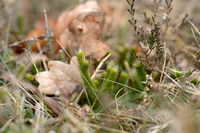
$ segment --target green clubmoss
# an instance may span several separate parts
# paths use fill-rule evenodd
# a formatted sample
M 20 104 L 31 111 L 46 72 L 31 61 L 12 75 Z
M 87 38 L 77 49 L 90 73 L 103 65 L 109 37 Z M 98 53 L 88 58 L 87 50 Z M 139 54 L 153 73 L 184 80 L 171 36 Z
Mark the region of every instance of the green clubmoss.
M 92 80 L 90 76 L 88 68 L 89 64 L 87 60 L 85 59 L 83 51 L 79 51 L 76 53 L 78 62 L 79 68 L 83 82 L 86 88 L 86 90 L 88 94 L 88 95 L 91 99 L 92 103 L 95 100 L 97 92 L 97 88 L 95 84 Z

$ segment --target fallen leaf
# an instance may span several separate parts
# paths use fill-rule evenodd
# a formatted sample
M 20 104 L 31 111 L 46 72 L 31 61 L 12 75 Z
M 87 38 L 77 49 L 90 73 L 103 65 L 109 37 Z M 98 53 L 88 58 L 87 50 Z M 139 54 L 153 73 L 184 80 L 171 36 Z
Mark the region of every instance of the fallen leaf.
M 98 61 L 104 56 L 105 56 L 108 51 L 109 47 L 109 45 L 104 42 L 100 40 L 101 29 L 101 25 L 100 24 L 96 19 L 95 17 L 91 15 L 87 15 L 82 19 L 76 19 L 69 24 L 69 28 L 65 30 L 60 39 L 61 44 L 71 53 L 73 52 L 73 48 L 77 46 L 78 47 L 83 51 L 86 57 L 90 55 L 91 55 L 92 52 L 94 56 L 92 57 Z
M 31 30 L 28 34 L 24 40 L 16 42 L 12 44 L 10 44 L 10 47 L 17 53 L 22 53 L 27 46 L 30 41 L 33 41 L 32 48 L 33 51 L 39 51 L 39 47 L 41 48 L 45 46 L 45 30 L 43 29 L 33 29 L 35 30 Z
M 59 95 L 69 100 L 70 97 L 74 91 L 80 87 L 81 83 L 81 78 L 79 72 L 79 71 L 76 65 L 77 63 L 77 59 L 76 57 L 72 57 L 70 64 L 68 64 L 58 61 L 49 61 L 48 65 L 49 71 L 42 72 L 38 73 L 35 77 L 39 84 L 38 90 L 42 93 L 44 94 L 55 95 Z
M 68 28 L 69 23 L 75 19 L 81 14 L 87 14 L 100 11 L 100 8 L 96 0 L 88 0 L 83 4 L 81 4 L 72 10 L 71 11 L 67 10 L 60 15 L 56 21 L 48 15 L 48 24 L 54 34 L 54 38 L 52 39 L 56 40 L 56 39 L 60 40 L 60 37 L 63 32 Z M 26 40 L 32 38 L 36 38 L 40 36 L 46 34 L 44 33 L 45 31 L 44 29 L 45 21 L 43 17 L 41 20 L 36 22 L 35 25 L 35 29 L 31 30 L 26 37 Z M 39 48 L 43 48 L 46 44 L 45 45 L 45 40 L 44 38 L 42 39 L 38 39 L 35 41 L 34 42 L 32 46 L 32 50 L 35 52 L 39 52 Z M 23 49 L 27 46 L 27 43 L 25 42 L 23 43 L 19 43 L 16 45 L 12 46 L 13 50 L 17 53 L 20 53 L 24 51 Z M 56 53 L 60 49 L 60 45 L 56 44 L 58 43 L 53 43 L 55 51 Z M 38 44 L 39 44 L 39 46 L 38 48 Z
M 59 40 L 61 34 L 64 32 L 66 28 L 68 28 L 69 23 L 71 22 L 75 19 L 81 14 L 91 13 L 94 12 L 99 12 L 100 10 L 100 8 L 96 0 L 87 0 L 86 3 L 82 4 L 81 4 L 75 8 L 71 11 L 67 10 L 61 14 L 57 20 L 57 22 L 55 28 L 55 38 L 57 38 Z
M 28 35 L 27 34 L 26 39 L 34 38 L 37 37 L 41 36 L 45 34 L 45 30 L 43 29 L 35 29 L 31 31 L 30 31 Z M 32 50 L 35 51 L 39 51 L 38 47 L 42 48 L 43 47 L 45 46 L 45 39 L 41 39 L 41 41 L 39 38 L 38 40 L 33 42 L 32 46 Z M 26 42 L 25 45 L 27 45 Z
M 100 8 L 96 0 L 86 0 L 88 1 L 83 4 L 81 4 L 75 8 L 71 11 L 66 11 L 59 16 L 56 23 L 55 23 L 53 19 L 49 19 L 51 23 L 50 24 L 50 28 L 53 30 L 54 34 L 54 40 L 58 39 L 64 47 L 66 49 L 73 55 L 75 46 L 76 47 L 82 49 L 84 52 L 85 56 L 90 56 L 93 52 L 93 58 L 98 61 L 106 54 L 109 48 L 109 46 L 104 42 L 99 39 L 100 38 L 101 30 L 101 26 L 94 16 L 87 14 L 90 14 L 94 12 L 100 12 Z M 29 33 L 26 37 L 26 39 L 28 39 L 38 37 L 44 35 L 45 30 L 42 28 L 38 29 L 35 29 L 30 32 Z M 42 39 L 38 39 L 33 43 L 32 50 L 38 52 L 41 47 L 42 49 L 45 45 L 45 40 L 43 37 Z M 53 43 L 55 52 L 58 52 L 61 47 L 58 43 Z M 82 14 L 86 15 L 82 19 L 78 19 L 78 16 Z M 42 23 L 43 22 L 38 22 L 37 27 L 41 27 Z M 25 46 L 26 48 L 27 43 L 22 43 L 24 48 Z

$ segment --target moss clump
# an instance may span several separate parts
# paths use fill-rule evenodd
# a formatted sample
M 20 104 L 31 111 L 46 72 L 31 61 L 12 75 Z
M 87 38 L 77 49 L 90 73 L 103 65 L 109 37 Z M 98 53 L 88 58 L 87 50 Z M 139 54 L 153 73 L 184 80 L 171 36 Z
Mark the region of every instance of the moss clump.
M 175 79 L 179 78 L 184 75 L 184 73 L 179 71 L 178 69 L 175 69 L 175 71 L 172 71 L 171 76 L 171 78 Z
M 119 70 L 115 67 L 113 62 L 111 62 L 107 68 L 106 70 L 106 74 L 104 80 L 103 78 L 103 82 L 101 86 L 100 90 L 104 92 L 111 92 L 112 87 L 114 83 L 113 80 L 114 82 L 117 76 L 118 71 Z
M 94 101 L 96 97 L 97 92 L 97 88 L 95 84 L 92 80 L 90 76 L 88 68 L 89 64 L 87 60 L 85 59 L 83 51 L 80 51 L 76 53 L 77 57 L 78 63 L 79 68 L 83 82 L 86 88 L 86 92 L 87 90 L 88 95 L 91 99 L 91 101 Z
M 197 85 L 199 84 L 199 82 L 198 78 L 194 77 L 191 82 L 192 84 Z
M 113 93 L 115 96 L 118 92 L 123 86 L 123 84 L 126 84 L 128 79 L 128 76 L 126 72 L 121 72 L 120 76 L 119 77 L 118 83 L 120 83 L 113 89 Z M 123 94 L 123 90 L 121 90 L 118 95 L 119 96 L 121 96 Z

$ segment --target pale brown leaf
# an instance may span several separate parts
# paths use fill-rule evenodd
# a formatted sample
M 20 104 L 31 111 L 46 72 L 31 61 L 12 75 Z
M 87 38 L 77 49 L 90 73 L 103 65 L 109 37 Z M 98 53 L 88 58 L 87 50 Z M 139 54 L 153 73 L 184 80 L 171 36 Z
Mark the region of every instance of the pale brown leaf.
M 76 19 L 69 24 L 69 28 L 65 30 L 65 31 L 61 36 L 60 41 L 63 46 L 71 53 L 73 52 L 73 48 L 76 47 L 80 48 L 84 53 L 86 57 L 92 54 L 92 52 L 94 56 L 92 57 L 98 61 L 104 56 L 105 56 L 108 51 L 109 47 L 109 45 L 99 39 L 100 38 L 101 30 L 101 26 L 99 22 L 97 21 L 95 17 L 91 15 L 87 15 L 82 19 Z
M 56 29 L 55 32 L 55 36 L 58 40 L 59 39 L 61 34 L 63 33 L 66 28 L 68 28 L 69 23 L 73 21 L 75 19 L 81 14 L 83 14 L 95 12 L 99 12 L 100 10 L 100 8 L 96 0 L 87 0 L 87 2 L 83 4 L 81 4 L 72 10 L 71 11 L 67 10 L 60 15 L 57 21 L 55 28 Z
M 62 62 L 58 61 L 49 61 L 48 65 L 49 69 L 49 71 L 42 72 L 38 73 L 35 77 L 39 84 L 38 90 L 42 93 L 44 94 L 55 95 L 59 95 L 63 96 L 68 99 L 71 95 L 81 84 L 81 79 L 78 68 L 77 67 L 75 64 L 77 64 L 77 59 L 76 57 L 72 57 L 70 64 L 66 64 Z

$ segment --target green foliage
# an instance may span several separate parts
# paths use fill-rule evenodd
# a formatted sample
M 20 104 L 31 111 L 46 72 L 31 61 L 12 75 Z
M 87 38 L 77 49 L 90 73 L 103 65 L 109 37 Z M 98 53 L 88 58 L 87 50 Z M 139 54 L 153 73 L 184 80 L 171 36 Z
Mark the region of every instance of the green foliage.
M 184 75 L 184 73 L 179 71 L 178 69 L 174 69 L 176 70 L 172 71 L 171 76 L 174 80 L 175 79 L 179 78 Z
M 149 37 L 148 44 L 149 42 L 149 47 L 151 50 L 155 48 L 156 38 L 155 34 L 155 30 L 153 30 L 155 29 L 151 30 L 151 35 Z
M 30 51 L 32 51 L 32 47 L 34 42 L 35 41 L 32 40 L 28 41 L 27 47 L 28 51 L 32 52 Z
M 197 85 L 199 84 L 199 82 L 198 78 L 194 77 L 191 82 L 192 84 Z
M 49 52 L 50 57 L 53 59 L 55 58 L 55 51 L 53 47 L 53 37 L 54 35 L 48 24 L 48 20 L 46 12 L 46 10 L 44 10 L 45 22 L 45 38 L 46 36 L 45 41 L 47 45 L 47 47 L 48 45 L 50 49 Z
M 39 62 L 37 61 L 35 61 L 33 65 L 32 63 L 30 70 L 31 74 L 36 75 L 37 73 L 37 69 L 39 66 Z M 34 66 L 34 64 L 35 64 L 35 65 Z
M 161 36 L 160 38 L 161 33 L 160 32 L 160 28 L 158 24 L 155 24 L 154 28 L 155 34 L 155 40 L 157 44 L 156 47 L 156 51 L 157 57 L 159 61 L 162 59 L 164 53 L 163 50 L 164 52 L 163 47 L 163 43 L 161 41 Z
M 93 81 L 96 87 L 99 88 L 100 86 L 99 80 L 97 79 L 96 79 Z
M 66 62 L 66 59 L 64 50 L 59 50 L 60 58 L 60 59 L 62 62 Z
M 126 45 L 122 47 L 119 49 L 119 56 L 120 54 L 118 61 L 119 70 L 126 70 L 125 61 L 127 61 L 129 65 L 129 67 L 132 67 L 134 63 L 135 59 L 136 61 L 137 55 L 136 56 L 137 47 L 135 46 L 130 46 Z
M 5 61 L 6 59 L 9 54 L 8 50 L 9 52 L 8 45 L 9 41 L 8 43 L 9 38 L 11 25 L 11 20 L 12 20 L 10 17 L 9 22 L 7 26 L 5 38 L 4 44 L 2 41 L 3 47 L 3 55 L 2 56 Z
M 20 35 L 24 33 L 24 19 L 23 15 L 19 14 L 17 17 L 17 24 L 18 30 L 18 34 L 20 34 Z
M 108 66 L 106 70 L 106 74 L 104 80 L 103 78 L 103 83 L 101 85 L 100 89 L 101 91 L 111 93 L 112 87 L 113 83 L 114 84 L 113 80 L 114 82 L 117 76 L 117 72 L 118 74 L 117 69 L 116 67 L 115 67 L 113 62 L 111 62 Z
M 159 81 L 159 77 L 160 77 L 158 73 L 154 72 L 152 72 L 152 76 L 154 80 L 155 81 Z
M 144 81 L 146 80 L 146 74 L 147 74 L 141 62 L 139 61 L 135 63 L 134 66 L 136 70 L 137 74 L 143 82 Z
M 25 76 L 26 79 L 30 81 L 34 81 L 34 79 L 35 79 L 33 75 L 27 73 Z
M 128 80 L 128 76 L 126 72 L 121 72 L 119 78 L 118 83 L 126 85 Z M 113 94 L 116 95 L 120 89 L 124 87 L 124 86 L 118 84 L 114 89 L 113 87 Z M 124 91 L 122 90 L 121 90 L 118 95 L 119 96 L 121 96 L 122 95 Z
M 199 58 L 199 47 L 195 47 L 194 38 L 198 44 L 199 38 L 198 34 L 191 35 L 190 31 L 183 31 L 180 27 L 191 29 L 198 33 L 199 22 L 192 23 L 185 18 L 181 21 L 178 17 L 174 22 L 169 15 L 172 10 L 172 4 L 172 0 L 166 0 L 162 2 L 157 0 L 153 0 L 152 5 L 153 10 L 144 13 L 145 18 L 144 23 L 139 19 L 141 17 L 135 13 L 141 13 L 140 9 L 150 5 L 147 0 L 141 7 L 139 6 L 135 7 L 137 0 L 127 0 L 129 8 L 128 11 L 131 16 L 129 22 L 132 27 L 132 32 L 128 26 L 126 20 L 119 24 L 117 34 L 112 34 L 112 27 L 108 29 L 107 25 L 102 24 L 102 32 L 103 36 L 109 36 L 106 41 L 112 45 L 111 37 L 116 37 L 113 40 L 117 40 L 115 50 L 111 45 L 112 57 L 108 60 L 104 61 L 100 69 L 96 69 L 100 62 L 93 60 L 94 52 L 89 57 L 85 57 L 82 51 L 77 52 L 78 66 L 83 84 L 78 86 L 69 99 L 71 100 L 69 104 L 57 95 L 41 95 L 37 89 L 32 89 L 39 87 L 34 78 L 37 73 L 45 70 L 45 66 L 39 61 L 28 62 L 20 59 L 18 55 L 14 55 L 9 46 L 17 38 L 22 39 L 22 35 L 25 36 L 25 31 L 30 30 L 26 27 L 25 17 L 20 13 L 12 15 L 15 21 L 16 30 L 12 28 L 11 18 L 7 25 L 2 21 L 3 35 L 4 40 L 0 45 L 0 93 L 0 132 L 64 132 L 103 132 L 169 132 L 177 127 L 177 132 L 181 132 L 179 125 L 186 125 L 183 129 L 192 132 L 199 132 L 199 89 L 199 81 L 198 76 L 194 77 L 194 70 L 199 68 L 196 64 Z M 47 15 L 45 11 L 45 41 L 48 46 L 47 53 L 49 60 L 56 59 L 65 62 L 71 60 L 65 54 L 65 50 L 61 50 L 56 55 L 53 47 L 54 35 L 48 24 Z M 40 9 L 38 3 L 40 1 L 36 0 L 32 5 L 35 14 L 29 21 L 34 20 L 39 13 Z M 184 61 L 190 65 L 192 69 L 187 71 L 180 63 L 182 56 Z M 166 114 L 161 112 L 164 117 L 158 120 L 157 112 L 165 110 Z M 34 42 L 30 40 L 27 48 L 30 53 Z M 177 45 L 177 38 L 183 39 L 183 44 Z M 95 72 L 98 70 L 93 80 L 89 72 Z M 85 28 L 81 24 L 79 28 L 84 28 L 83 33 L 80 29 L 81 36 L 85 34 Z M 55 113 L 58 108 L 62 112 L 59 114 Z M 64 4 L 54 6 L 65 8 Z M 175 117 L 175 125 L 172 117 L 168 118 L 169 115 Z M 113 11 L 109 17 L 116 13 L 113 7 Z M 180 69 L 171 70 L 172 66 Z M 82 87 L 85 91 L 85 95 L 81 92 Z M 182 0 L 183 3 L 189 4 L 186 0 Z M 0 7 L 8 9 L 0 3 Z M 52 100 L 46 101 L 47 97 Z M 60 12 L 56 12 L 55 15 L 60 14 Z M 173 8 L 178 8 L 174 4 Z M 41 108 L 35 104 L 40 104 Z M 167 45 L 164 49 L 163 44 Z M 10 15 L 4 15 L 9 18 Z M 182 13 L 177 15 L 181 17 Z M 189 17 L 192 20 L 193 15 Z M 46 54 L 45 48 L 43 54 Z M 193 11 L 197 12 L 198 8 Z M 165 59 L 164 52 L 167 56 Z M 8 76 L 12 75 L 13 79 Z M 15 39 L 11 39 L 13 35 Z M 30 63 L 34 65 L 26 65 Z M 194 103 L 191 99 L 195 99 Z M 9 6 L 12 6 L 12 1 Z M 136 11 L 137 7 L 140 10 Z M 133 37 L 128 34 L 133 34 Z M 113 20 L 111 18 L 111 25 Z M 185 22 L 183 27 L 183 20 Z M 164 64 L 163 59 L 166 61 Z M 192 58 L 194 58 L 194 64 Z M 182 121 L 183 119 L 188 121 Z
M 94 101 L 96 97 L 97 91 L 96 85 L 95 84 L 92 80 L 90 76 L 88 68 L 89 64 L 87 60 L 86 60 L 84 56 L 83 51 L 79 51 L 75 54 L 77 55 L 78 64 L 81 75 L 83 82 L 86 87 L 87 92 L 89 96 L 91 99 L 91 101 Z
M 143 66 L 142 67 L 142 63 L 139 61 L 135 63 L 134 66 L 135 70 L 134 68 L 134 74 L 133 72 L 134 76 L 135 87 L 140 90 L 143 91 L 145 86 L 143 82 L 142 84 L 142 82 L 146 81 L 146 74 L 147 74 Z
M 137 47 L 136 46 L 132 46 L 132 49 L 131 47 L 130 53 L 128 59 L 128 63 L 130 67 L 132 67 L 134 62 L 137 57 L 136 53 L 137 49 Z
M 127 59 L 128 51 L 129 51 L 129 47 L 127 46 L 125 46 L 121 48 L 119 52 L 120 57 L 119 60 L 119 66 L 123 67 L 121 68 L 124 69 L 125 69 L 124 61 Z
M 19 67 L 19 72 L 22 72 L 25 68 L 25 64 L 20 64 Z
M 107 73 L 106 72 L 105 70 L 103 73 L 102 71 L 101 77 L 102 79 L 106 78 Z

